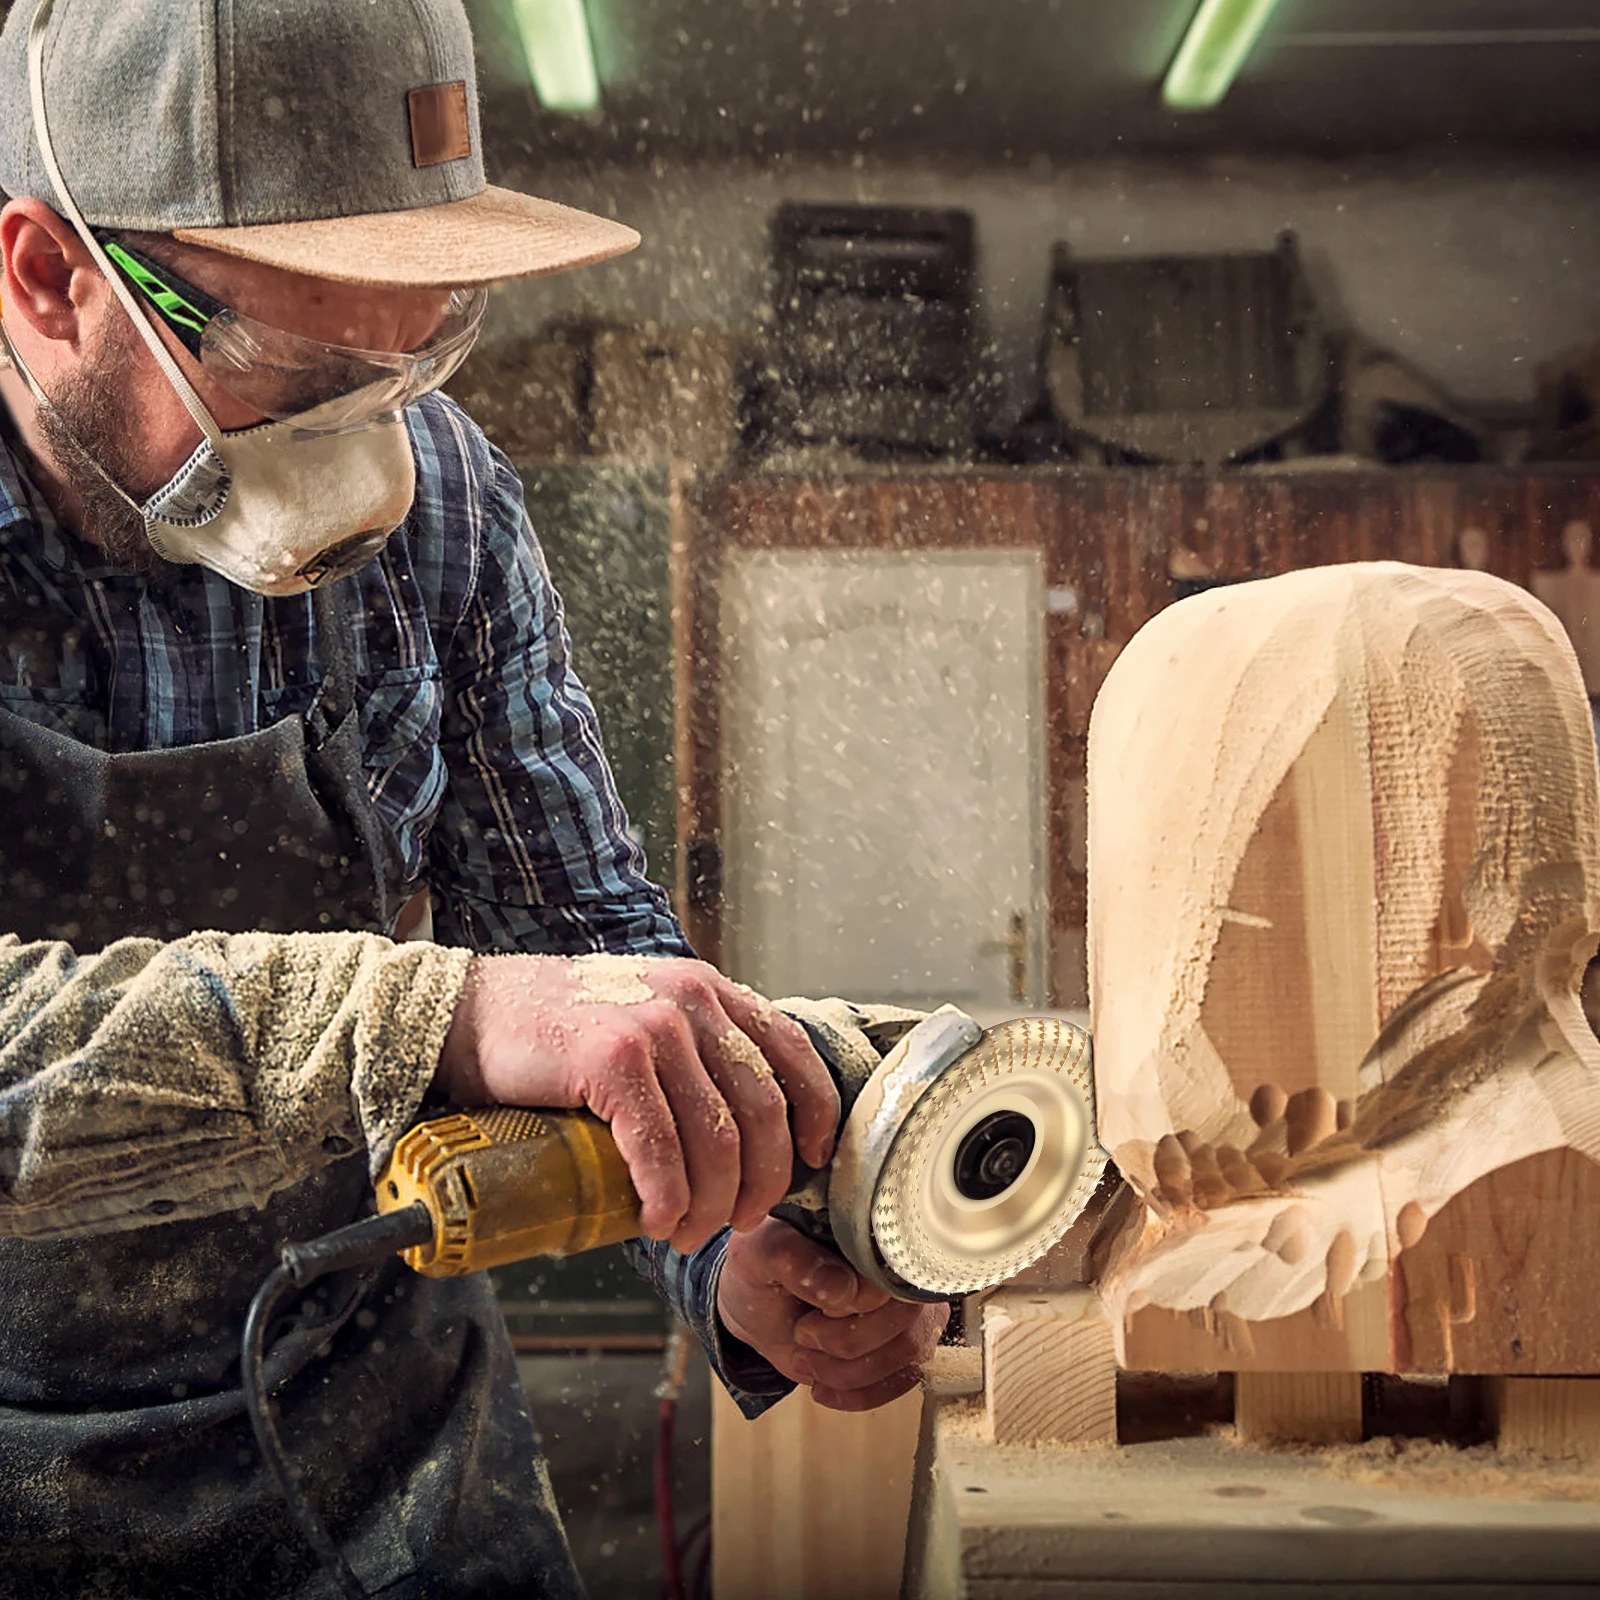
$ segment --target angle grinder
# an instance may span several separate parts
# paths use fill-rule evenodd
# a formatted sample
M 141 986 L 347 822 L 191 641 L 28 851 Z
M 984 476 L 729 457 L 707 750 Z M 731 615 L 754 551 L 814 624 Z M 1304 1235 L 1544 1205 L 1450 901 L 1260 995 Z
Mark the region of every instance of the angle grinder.
M 1022 1018 L 986 1029 L 952 1005 L 929 1014 L 797 999 L 778 1004 L 803 1025 L 841 1092 L 841 1131 L 826 1169 L 796 1164 L 790 1191 L 773 1213 L 838 1251 L 861 1276 L 903 1301 L 941 1300 L 1001 1283 L 1045 1254 L 1087 1207 L 1108 1162 L 1095 1140 L 1090 1036 L 1062 1019 Z M 282 1297 L 331 1271 L 369 1265 L 395 1251 L 424 1276 L 455 1276 L 538 1255 L 568 1255 L 638 1236 L 640 1201 L 608 1126 L 589 1112 L 495 1107 L 452 1112 L 423 1122 L 403 1135 L 376 1186 L 378 1214 L 306 1244 L 289 1245 L 249 1309 L 242 1360 L 244 1398 L 262 1451 L 303 1533 L 348 1597 L 364 1593 L 316 1512 L 304 1500 L 282 1449 L 262 1380 L 265 1331 Z
M 774 1213 L 839 1251 L 862 1276 L 901 1300 L 934 1300 L 991 1286 L 1039 1259 L 1083 1211 L 1107 1160 L 1094 1141 L 1089 1036 L 1060 1019 L 1023 1018 L 986 1030 L 951 1005 L 921 1019 L 902 1013 L 877 1021 L 856 1008 L 830 1009 L 797 1001 L 780 1003 L 804 1025 L 840 1089 L 842 1130 L 827 1170 L 796 1166 L 790 1193 Z M 379 1212 L 413 1222 L 404 1259 L 425 1276 L 450 1276 L 544 1254 L 570 1254 L 634 1237 L 639 1233 L 639 1198 L 607 1126 L 589 1112 L 495 1108 L 458 1112 L 422 1123 L 403 1136 L 376 1188 Z

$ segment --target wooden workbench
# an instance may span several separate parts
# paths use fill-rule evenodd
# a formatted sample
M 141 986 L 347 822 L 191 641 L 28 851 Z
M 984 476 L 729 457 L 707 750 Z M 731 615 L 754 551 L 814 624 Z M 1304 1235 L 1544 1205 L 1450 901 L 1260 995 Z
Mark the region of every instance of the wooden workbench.
M 1600 1470 L 1568 1462 L 1497 1457 L 1491 1444 L 1472 1448 L 1385 1440 L 1332 1449 L 1266 1450 L 1239 1446 L 1230 1428 L 1212 1426 L 1185 1438 L 1073 1447 L 999 1446 L 986 1442 L 977 1351 L 943 1352 L 927 1384 L 908 1547 L 905 1600 L 1373 1600 L 1530 1600 L 1540 1596 L 1600 1596 Z

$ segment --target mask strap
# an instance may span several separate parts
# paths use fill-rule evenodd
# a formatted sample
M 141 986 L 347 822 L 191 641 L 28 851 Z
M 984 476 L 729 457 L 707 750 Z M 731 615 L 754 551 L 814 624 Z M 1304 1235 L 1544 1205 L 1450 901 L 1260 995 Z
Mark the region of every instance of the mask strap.
M 54 186 L 64 212 L 133 321 L 134 325 L 203 435 L 214 449 L 219 448 L 223 435 L 189 381 L 149 323 L 134 294 L 96 240 L 71 195 L 55 157 L 48 130 L 43 85 L 43 49 L 54 0 L 39 0 L 31 23 L 28 42 L 29 80 L 33 124 L 46 172 Z
M 39 406 L 54 411 L 65 427 L 65 422 L 15 346 L 0 320 L 0 356 L 16 370 Z M 105 470 L 69 427 L 68 431 L 83 458 L 109 487 L 138 515 L 145 517 L 144 508 Z
M 3 319 L 0 319 L 0 357 L 20 375 L 37 404 L 50 407 L 51 403 L 20 354 L 15 348 L 4 326 Z

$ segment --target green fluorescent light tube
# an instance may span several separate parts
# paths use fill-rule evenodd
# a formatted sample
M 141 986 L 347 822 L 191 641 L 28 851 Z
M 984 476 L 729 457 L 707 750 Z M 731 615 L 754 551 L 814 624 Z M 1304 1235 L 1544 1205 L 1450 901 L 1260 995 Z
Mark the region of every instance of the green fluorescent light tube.
M 1170 108 L 1186 111 L 1210 109 L 1221 102 L 1257 42 L 1279 0 L 1202 0 L 1163 84 L 1163 99 Z
M 513 0 L 513 10 L 536 93 L 544 108 L 563 113 L 585 113 L 595 111 L 600 103 L 600 88 L 583 0 Z

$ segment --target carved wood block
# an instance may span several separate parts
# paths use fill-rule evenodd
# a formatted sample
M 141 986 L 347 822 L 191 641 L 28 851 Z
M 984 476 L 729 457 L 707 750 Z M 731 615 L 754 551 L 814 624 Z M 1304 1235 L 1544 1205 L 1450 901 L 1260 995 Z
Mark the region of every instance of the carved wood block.
M 1125 1313 L 1120 1330 L 1120 1364 L 1130 1371 L 1307 1373 L 1384 1370 L 1390 1351 L 1388 1295 L 1384 1284 L 1361 1285 L 1346 1295 L 1283 1317 L 1251 1321 L 1222 1309 L 1201 1308 L 1182 1312 L 1151 1304 Z
M 1314 570 L 1204 593 L 1167 609 L 1133 638 L 1107 676 L 1090 725 L 1089 967 L 1100 1138 L 1144 1202 L 1120 1234 L 1104 1285 L 1124 1364 L 1172 1371 L 1212 1363 L 1243 1372 L 1413 1370 L 1519 1374 L 1600 1371 L 1594 1298 L 1572 1266 L 1600 1247 L 1600 1045 L 1582 1014 L 1577 988 L 1600 931 L 1600 800 L 1592 722 L 1579 666 L 1559 621 L 1528 593 L 1483 573 L 1375 563 Z

